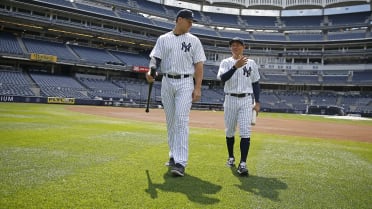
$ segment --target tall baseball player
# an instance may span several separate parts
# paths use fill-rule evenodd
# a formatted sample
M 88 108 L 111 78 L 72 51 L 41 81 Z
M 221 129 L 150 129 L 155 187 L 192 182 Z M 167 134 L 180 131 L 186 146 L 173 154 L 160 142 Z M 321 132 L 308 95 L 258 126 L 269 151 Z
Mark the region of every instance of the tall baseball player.
M 166 164 L 171 167 L 171 173 L 177 176 L 184 176 L 185 168 L 188 161 L 189 116 L 192 103 L 199 100 L 201 96 L 201 87 L 203 75 L 203 64 L 206 58 L 201 42 L 197 37 L 189 33 L 189 31 L 194 21 L 194 16 L 191 10 L 184 9 L 177 12 L 176 24 L 173 30 L 160 36 L 157 41 L 150 55 L 150 69 L 160 67 L 163 74 L 161 90 L 161 96 L 166 118 L 169 150 L 169 162 Z M 145 75 L 148 82 L 155 81 L 150 72 Z
M 230 49 L 232 53 L 232 57 L 227 58 L 221 61 L 217 77 L 217 78 L 225 82 L 224 87 L 225 96 L 224 107 L 224 116 L 226 140 L 228 155 L 227 166 L 231 167 L 235 166 L 234 147 L 236 126 L 239 124 L 240 138 L 240 151 L 241 153 L 239 165 L 237 171 L 241 175 L 249 175 L 248 169 L 246 163 L 250 145 L 251 127 L 252 114 L 253 109 L 258 113 L 260 109 L 260 101 L 259 103 L 260 90 L 259 81 L 260 77 L 257 65 L 255 61 L 243 55 L 244 47 L 245 49 L 244 41 L 239 38 L 233 38 L 229 43 Z

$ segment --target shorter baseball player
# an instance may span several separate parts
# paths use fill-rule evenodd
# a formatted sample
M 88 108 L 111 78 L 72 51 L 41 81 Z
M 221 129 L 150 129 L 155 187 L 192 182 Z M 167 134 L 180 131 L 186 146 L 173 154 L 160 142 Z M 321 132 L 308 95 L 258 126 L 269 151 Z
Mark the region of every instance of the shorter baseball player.
M 249 174 L 246 162 L 250 145 L 251 128 L 252 128 L 251 122 L 253 109 L 258 113 L 260 109 L 260 101 L 259 103 L 260 90 L 259 81 L 260 77 L 257 65 L 255 61 L 243 55 L 245 47 L 244 41 L 239 38 L 233 38 L 229 43 L 232 56 L 223 60 L 220 64 L 219 70 L 216 78 L 222 80 L 224 84 L 225 99 L 224 104 L 224 117 L 226 140 L 228 155 L 227 166 L 231 167 L 235 166 L 234 146 L 235 138 L 234 139 L 237 124 L 239 124 L 240 138 L 240 152 L 241 154 L 238 168 L 237 169 L 238 174 L 244 176 L 248 176 Z

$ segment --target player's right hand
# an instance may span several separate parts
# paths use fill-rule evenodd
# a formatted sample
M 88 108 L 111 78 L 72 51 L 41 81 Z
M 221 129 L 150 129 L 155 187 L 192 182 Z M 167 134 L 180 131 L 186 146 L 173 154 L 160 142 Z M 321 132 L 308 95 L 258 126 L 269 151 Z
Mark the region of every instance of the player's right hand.
M 238 69 L 239 68 L 243 66 L 247 63 L 248 59 L 248 57 L 241 55 L 240 56 L 240 57 L 236 62 L 234 66 Z
M 146 75 L 146 79 L 148 83 L 152 83 L 156 80 L 155 79 L 151 74 L 151 71 L 150 70 L 146 73 L 145 77 Z M 157 76 L 157 71 L 156 74 Z

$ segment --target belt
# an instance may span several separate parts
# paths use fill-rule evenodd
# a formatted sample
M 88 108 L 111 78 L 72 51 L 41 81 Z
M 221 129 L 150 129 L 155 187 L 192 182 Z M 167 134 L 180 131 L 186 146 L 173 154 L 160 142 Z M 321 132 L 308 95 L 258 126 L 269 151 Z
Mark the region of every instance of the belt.
M 229 93 L 225 94 L 227 95 L 240 98 L 248 96 L 251 96 L 253 94 L 249 93 L 243 93 L 239 94 L 233 93 Z
M 165 74 L 163 75 L 169 78 L 176 79 L 178 79 L 190 77 L 190 74 L 179 75 L 175 75 Z

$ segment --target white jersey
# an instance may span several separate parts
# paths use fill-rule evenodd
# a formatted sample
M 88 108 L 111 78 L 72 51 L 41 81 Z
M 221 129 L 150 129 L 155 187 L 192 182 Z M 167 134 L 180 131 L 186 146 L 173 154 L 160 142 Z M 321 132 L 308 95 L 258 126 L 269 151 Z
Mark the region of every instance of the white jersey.
M 260 77 L 258 70 L 258 67 L 255 61 L 251 59 L 248 59 L 247 63 L 243 66 L 240 68 L 238 68 L 231 78 L 225 82 L 224 88 L 224 92 L 227 93 L 235 93 L 239 94 L 244 93 L 253 93 L 252 84 L 253 83 L 259 81 Z M 229 71 L 236 62 L 236 60 L 232 57 L 230 57 L 225 59 L 221 62 L 217 76 L 217 79 L 221 80 L 221 75 Z
M 160 67 L 162 71 L 160 72 L 174 75 L 181 74 L 194 74 L 194 64 L 205 61 L 206 57 L 204 53 L 203 47 L 199 39 L 195 36 L 190 33 L 186 33 L 181 35 L 176 35 L 171 31 L 164 34 L 159 37 L 151 53 L 150 52 L 150 57 L 156 57 L 162 59 Z

